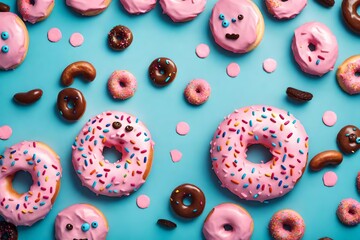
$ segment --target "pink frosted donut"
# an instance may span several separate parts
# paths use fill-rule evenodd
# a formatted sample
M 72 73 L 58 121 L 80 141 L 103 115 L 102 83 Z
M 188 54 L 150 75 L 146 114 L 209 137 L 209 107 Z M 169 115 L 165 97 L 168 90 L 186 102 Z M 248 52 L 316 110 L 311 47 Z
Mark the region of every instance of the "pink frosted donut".
M 274 240 L 299 240 L 303 237 L 305 230 L 305 224 L 303 219 L 297 212 L 288 209 L 284 209 L 279 211 L 273 215 L 270 221 L 269 225 L 269 229 L 270 233 Z
M 156 5 L 156 0 L 120 0 L 120 1 L 127 12 L 131 14 L 142 14 L 148 12 L 153 9 Z
M 341 201 L 338 207 L 336 212 L 339 219 L 343 224 L 350 226 L 354 226 L 359 224 L 360 222 L 360 203 L 352 198 L 348 198 Z
M 109 229 L 107 221 L 105 217 L 102 212 L 95 207 L 91 205 L 87 204 L 75 204 L 61 211 L 57 216 L 55 222 L 55 239 L 58 240 L 66 240 L 64 239 L 73 240 L 87 239 L 90 240 L 105 240 Z
M 0 165 L 1 169 L 0 174 L 0 215 L 4 217 L 6 221 L 10 222 L 18 226 L 30 226 L 45 217 L 51 209 L 57 196 L 60 186 L 60 181 L 62 169 L 60 163 L 59 158 L 55 152 L 49 147 L 43 143 L 37 142 L 24 141 L 6 149 L 4 155 L 0 155 Z M 33 184 L 27 192 L 20 194 L 13 189 L 12 184 L 12 180 L 15 174 L 20 171 L 26 171 L 32 175 Z
M 85 186 L 95 193 L 115 197 L 126 196 L 140 188 L 145 181 L 150 171 L 153 158 L 153 143 L 150 133 L 143 123 L 133 116 L 126 113 L 114 111 L 109 111 L 98 115 L 89 120 L 76 138 L 72 148 L 72 160 L 74 168 L 84 187 Z M 105 159 L 102 153 L 105 147 L 109 148 L 114 147 L 122 154 L 121 159 L 113 163 Z
M 292 49 L 294 56 L 295 60 L 301 68 L 303 72 L 313 75 L 321 76 L 333 69 L 338 56 L 338 46 L 336 37 L 333 34 L 328 27 L 321 23 L 317 22 L 310 22 L 301 26 L 295 30 L 295 34 L 293 38 L 292 45 Z
M 129 98 L 133 96 L 134 95 L 137 88 L 137 83 L 136 79 L 133 74 L 125 70 L 118 70 L 113 72 L 108 81 L 108 89 L 110 93 L 114 99 L 119 99 L 124 100 Z
M 0 12 L 0 35 L 0 70 L 9 70 L 15 68 L 23 62 L 26 56 L 28 50 L 29 38 L 27 29 L 24 23 L 17 15 L 10 12 Z
M 208 82 L 202 79 L 195 79 L 190 82 L 186 87 L 184 93 L 185 97 L 190 104 L 196 105 L 200 105 L 206 102 L 208 99 L 211 93 L 211 88 Z
M 206 240 L 233 240 L 237 239 L 246 240 L 250 240 L 253 232 L 254 224 L 253 220 L 249 213 L 243 208 L 235 204 L 229 203 L 223 203 L 214 207 L 205 220 L 203 227 L 203 233 Z
M 265 0 L 266 6 L 268 10 L 268 12 L 276 18 L 279 19 L 289 19 L 293 18 L 299 14 L 305 7 L 307 4 L 307 0 L 285 0 L 287 1 L 281 0 Z
M 160 4 L 163 10 L 163 13 L 167 15 L 171 18 L 173 22 L 184 22 L 189 21 L 193 19 L 199 15 L 200 13 L 204 11 L 206 3 L 206 0 L 160 0 Z
M 66 0 L 66 5 L 68 6 L 76 12 L 82 15 L 87 16 L 92 16 L 97 15 L 103 12 L 108 7 L 111 2 L 111 0 L 90 0 L 92 1 L 86 0 Z
M 301 177 L 306 167 L 308 155 L 308 137 L 302 124 L 293 116 L 288 112 L 273 107 L 265 106 L 251 106 L 235 110 L 232 114 L 228 115 L 225 119 L 218 127 L 213 138 L 210 151 L 213 169 L 224 187 L 228 188 L 233 193 L 244 200 L 264 201 L 282 196 L 292 190 L 297 182 Z M 271 160 L 265 163 L 256 164 L 246 159 L 247 147 L 254 144 L 260 144 L 267 148 L 273 156 Z
M 27 21 L 33 24 L 37 22 L 41 21 L 47 18 L 51 13 L 54 7 L 54 0 L 17 0 L 18 9 L 20 14 L 21 14 L 24 21 Z
M 358 76 L 360 72 L 360 55 L 356 55 L 347 59 L 338 67 L 337 74 L 336 73 L 338 83 L 342 89 L 346 92 L 351 95 L 360 93 L 360 83 L 359 76 Z

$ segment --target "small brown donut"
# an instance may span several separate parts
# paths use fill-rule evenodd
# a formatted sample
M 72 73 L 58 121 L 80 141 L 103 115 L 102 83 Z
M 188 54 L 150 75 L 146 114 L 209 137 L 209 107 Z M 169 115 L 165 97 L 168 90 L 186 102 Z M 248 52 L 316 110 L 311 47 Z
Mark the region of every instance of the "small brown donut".
M 60 113 L 65 119 L 71 121 L 75 121 L 81 118 L 81 117 L 84 113 L 86 108 L 86 101 L 82 93 L 78 90 L 74 88 L 66 88 L 59 92 L 57 100 L 57 106 Z M 72 107 L 68 105 L 72 103 Z
M 149 74 L 150 78 L 154 83 L 155 84 L 159 86 L 165 86 L 171 83 L 176 77 L 177 72 L 177 68 L 175 64 L 171 59 L 162 57 L 156 59 L 150 64 L 149 69 Z
M 2 2 L 0 2 L 0 12 L 9 12 L 10 11 L 10 7 L 6 4 Z
M 357 14 L 357 10 L 360 5 L 360 0 L 343 0 L 342 3 L 342 13 L 346 24 L 350 29 L 356 33 L 360 34 L 360 17 L 358 13 Z
M 16 102 L 20 104 L 27 105 L 31 104 L 37 101 L 42 97 L 43 91 L 40 89 L 36 89 L 26 92 L 16 93 L 13 97 L 13 98 Z
M 79 76 L 83 76 L 84 79 L 90 82 L 94 80 L 96 76 L 96 70 L 94 66 L 90 63 L 85 61 L 79 61 L 71 64 L 66 67 L 63 72 L 61 76 L 61 83 L 65 86 L 70 86 L 73 82 L 75 77 Z
M 187 218 L 194 218 L 199 216 L 203 212 L 205 205 L 206 201 L 204 193 L 199 188 L 194 185 L 190 184 L 184 184 L 175 188 L 172 193 L 170 197 L 170 204 L 175 213 L 182 217 Z M 191 204 L 187 205 L 183 202 L 185 198 L 189 198 L 191 200 Z
M 13 240 L 17 240 L 18 238 L 18 232 L 16 227 L 14 224 L 6 222 L 7 221 L 0 221 L 0 239 Z
M 130 46 L 133 40 L 133 35 L 130 29 L 125 26 L 119 25 L 117 26 L 116 26 L 109 32 L 108 37 L 108 43 L 110 47 L 114 50 L 118 51 L 123 50 Z
M 360 149 L 360 129 L 353 125 L 347 125 L 340 130 L 337 136 L 337 142 L 340 149 L 343 153 L 348 154 L 354 153 L 358 150 Z
M 310 166 L 311 170 L 316 171 L 318 171 L 324 168 L 325 166 L 330 165 L 338 165 L 342 162 L 343 158 L 343 156 L 340 152 L 333 150 L 326 150 L 328 151 L 324 151 L 316 155 L 312 158 L 310 162 Z

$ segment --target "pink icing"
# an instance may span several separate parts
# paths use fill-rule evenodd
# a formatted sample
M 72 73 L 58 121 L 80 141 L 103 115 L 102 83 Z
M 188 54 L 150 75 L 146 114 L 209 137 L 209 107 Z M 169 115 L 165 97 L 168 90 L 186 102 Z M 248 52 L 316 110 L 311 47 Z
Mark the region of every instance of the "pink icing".
M 149 131 L 137 118 L 126 113 L 114 111 L 109 111 L 98 115 L 89 120 L 80 132 L 73 145 L 72 160 L 74 168 L 83 184 L 92 191 L 97 194 L 118 197 L 125 196 L 140 188 L 145 181 L 144 176 L 146 170 L 151 163 L 149 156 L 153 149 L 153 142 Z M 104 147 L 115 147 L 118 151 L 122 153 L 122 158 L 114 163 L 110 163 L 102 154 Z M 114 122 L 121 123 L 121 127 L 116 129 L 112 126 Z M 127 129 L 132 127 L 132 130 Z
M 34 142 L 24 141 L 6 149 L 3 156 L 0 157 L 0 164 L 1 168 L 0 177 L 0 197 L 1 201 L 0 208 L 0 213 L 6 220 L 16 225 L 29 226 L 44 218 L 52 208 L 52 198 L 55 197 L 57 185 L 60 180 L 62 169 L 60 164 L 59 157 L 54 155 L 45 145 L 38 142 Z M 28 171 L 31 175 L 33 180 L 33 184 L 28 192 L 18 195 L 8 191 L 9 186 L 6 178 L 12 175 L 19 171 Z
M 334 126 L 337 121 L 337 116 L 335 112 L 331 111 L 326 111 L 323 115 L 322 119 L 323 123 L 327 126 Z
M 131 14 L 142 14 L 148 12 L 153 9 L 156 5 L 156 0 L 120 0 L 120 1 L 127 12 Z
M 324 185 L 328 187 L 332 187 L 336 185 L 338 177 L 337 176 L 335 172 L 330 171 L 326 172 L 323 176 L 323 181 Z
M 3 40 L 0 36 L 0 69 L 8 70 L 12 69 L 21 63 L 27 52 L 27 46 L 26 40 L 28 37 L 28 33 L 26 28 L 21 19 L 17 15 L 10 12 L 0 12 L 0 34 L 3 32 L 8 32 L 10 38 Z M 9 46 L 9 51 L 6 53 L 2 53 L 1 48 L 5 45 Z
M 210 53 L 210 49 L 208 45 L 206 44 L 199 44 L 196 48 L 196 55 L 200 58 L 204 58 L 208 57 Z
M 131 97 L 135 94 L 137 87 L 137 81 L 134 75 L 131 73 L 125 70 L 118 70 L 113 72 L 108 81 L 108 89 L 110 93 L 114 99 L 119 99 L 123 100 L 127 99 Z
M 355 75 L 360 71 L 360 55 L 357 56 L 354 56 L 349 59 L 345 60 L 346 65 L 343 70 L 339 71 L 338 74 L 339 79 L 337 80 L 342 83 L 341 84 L 342 88 L 348 93 L 352 95 L 353 94 L 359 94 L 360 92 L 360 77 Z
M 109 229 L 108 225 L 106 220 L 100 211 L 95 207 L 88 204 L 75 204 L 61 211 L 57 216 L 55 222 L 55 240 L 76 239 L 101 240 L 105 240 Z M 82 231 L 82 226 L 89 225 L 89 229 L 86 231 Z M 66 225 L 71 224 L 73 228 L 71 230 L 67 230 Z M 95 223 L 98 225 L 95 228 Z
M 240 66 L 236 63 L 230 63 L 227 67 L 226 69 L 227 75 L 233 78 L 237 77 L 240 73 Z
M 19 0 L 21 1 L 19 5 L 19 11 L 22 16 L 24 21 L 27 21 L 33 24 L 46 17 L 51 13 L 48 13 L 50 7 L 54 5 L 54 0 L 35 0 L 35 5 L 32 5 L 29 0 Z
M 292 49 L 294 56 L 295 60 L 303 71 L 306 73 L 313 75 L 321 76 L 333 69 L 338 56 L 338 46 L 336 37 L 333 34 L 328 27 L 321 23 L 317 22 L 310 22 L 301 26 L 295 30 L 295 34 L 292 43 Z M 308 46 L 312 43 L 315 47 L 315 51 L 311 51 Z
M 82 45 L 84 41 L 84 38 L 82 34 L 78 33 L 73 33 L 70 38 L 70 40 L 69 40 L 71 45 L 74 47 L 78 47 Z
M 202 12 L 204 11 L 206 3 L 206 0 L 160 0 L 160 4 L 163 10 L 163 13 L 167 15 L 175 22 L 183 22 L 192 20 Z
M 275 71 L 277 67 L 277 63 L 276 60 L 269 58 L 267 59 L 263 62 L 263 67 L 264 71 L 268 72 L 266 73 L 271 73 Z
M 92 1 L 86 0 L 66 0 L 66 4 L 77 11 L 82 12 L 95 11 L 104 9 L 107 7 L 106 0 L 90 0 Z
M 230 203 L 223 203 L 213 208 L 213 210 L 208 217 L 204 223 L 203 229 L 203 233 L 206 240 L 233 240 L 237 239 L 242 240 L 250 240 L 253 230 L 253 220 L 249 214 L 242 208 L 234 204 Z M 234 229 L 231 231 L 226 231 L 224 228 L 225 225 L 229 225 Z
M 262 202 L 271 199 L 279 197 L 284 195 L 294 188 L 295 184 L 300 178 L 306 166 L 308 151 L 308 137 L 304 128 L 298 120 L 288 112 L 273 107 L 265 106 L 252 106 L 239 109 L 227 116 L 217 129 L 212 140 L 210 150 L 213 169 L 221 182 L 223 187 L 225 187 L 242 199 L 258 201 Z M 260 144 L 268 148 L 270 152 L 273 156 L 271 160 L 265 163 L 257 164 L 250 162 L 246 157 L 247 147 L 254 144 Z
M 176 127 L 176 132 L 180 135 L 187 135 L 189 133 L 190 129 L 190 127 L 188 123 L 184 122 L 179 122 Z
M 196 105 L 200 105 L 206 102 L 210 96 L 211 92 L 211 88 L 209 83 L 206 80 L 202 79 L 193 79 L 186 87 L 184 93 L 185 97 L 190 104 Z
M 171 150 L 170 153 L 171 158 L 173 162 L 178 162 L 180 161 L 182 157 L 182 153 L 180 151 L 175 149 L 176 150 Z
M 285 1 L 279 0 L 265 0 L 266 5 L 269 12 L 271 14 L 276 18 L 279 19 L 289 19 L 293 18 L 299 14 L 305 7 L 307 4 L 307 0 L 289 0 Z
M 60 29 L 56 28 L 51 28 L 48 32 L 48 40 L 52 42 L 56 42 L 60 41 L 62 37 L 62 33 L 61 33 Z
M 257 34 L 259 22 L 263 21 L 262 16 L 258 14 L 258 10 L 256 5 L 252 1 L 248 0 L 219 0 L 214 6 L 210 20 L 210 28 L 213 35 L 216 43 L 226 50 L 236 53 L 244 53 L 248 52 L 252 45 L 256 42 L 258 33 Z M 239 37 L 235 40 L 226 38 L 226 34 L 239 34 Z M 229 23 L 229 27 L 223 27 L 223 21 L 225 20 Z M 243 19 L 239 21 L 238 16 L 243 14 Z M 224 20 L 220 19 L 220 14 L 224 14 Z M 233 18 L 236 22 L 231 22 Z
M 142 209 L 148 208 L 150 204 L 150 198 L 146 195 L 139 195 L 141 196 L 137 197 L 136 202 L 137 206 Z
M 1 127 L 0 128 L 0 139 L 5 140 L 9 139 L 11 137 L 12 133 L 12 128 L 10 126 L 6 125 L 5 125 Z

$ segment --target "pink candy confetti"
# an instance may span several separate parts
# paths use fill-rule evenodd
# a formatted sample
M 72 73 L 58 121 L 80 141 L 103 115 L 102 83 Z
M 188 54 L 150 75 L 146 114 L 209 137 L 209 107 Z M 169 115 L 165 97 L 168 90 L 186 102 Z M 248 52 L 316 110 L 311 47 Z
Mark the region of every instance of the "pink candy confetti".
M 148 208 L 150 204 L 150 198 L 146 195 L 139 195 L 141 196 L 137 197 L 136 202 L 137 206 L 142 209 Z
M 5 140 L 9 139 L 10 138 L 12 134 L 12 130 L 10 126 L 5 125 L 1 127 L 0 128 L 0 139 Z
M 48 32 L 47 37 L 48 35 L 48 40 L 51 42 L 56 42 L 60 41 L 62 37 L 62 33 L 61 33 L 60 29 L 56 28 L 51 28 Z
M 240 66 L 236 63 L 232 62 L 234 63 L 230 63 L 227 67 L 226 71 L 228 76 L 232 77 L 233 78 L 237 77 L 239 75 L 240 71 Z
M 330 127 L 335 125 L 335 124 L 337 121 L 337 116 L 335 112 L 331 111 L 326 111 L 323 115 L 322 120 L 325 125 Z
M 82 34 L 78 33 L 73 33 L 70 38 L 70 44 L 74 47 L 78 47 L 82 45 L 84 41 L 84 38 Z
M 182 157 L 182 153 L 179 151 L 175 149 L 170 151 L 170 155 L 172 159 L 173 162 L 178 162 L 180 161 Z
M 196 48 L 196 55 L 200 58 L 204 58 L 208 57 L 208 56 L 210 53 L 210 49 L 208 45 L 206 44 L 199 44 Z
M 184 122 L 179 122 L 176 127 L 176 132 L 180 135 L 185 135 L 189 133 L 190 129 L 190 127 L 188 123 Z
M 264 71 L 268 72 L 266 73 L 271 73 L 275 71 L 277 67 L 277 63 L 276 60 L 272 59 L 273 58 L 270 58 L 266 59 L 263 63 L 263 67 Z
M 332 187 L 336 185 L 338 178 L 335 172 L 329 171 L 327 172 L 323 175 L 323 181 L 324 185 L 328 187 Z

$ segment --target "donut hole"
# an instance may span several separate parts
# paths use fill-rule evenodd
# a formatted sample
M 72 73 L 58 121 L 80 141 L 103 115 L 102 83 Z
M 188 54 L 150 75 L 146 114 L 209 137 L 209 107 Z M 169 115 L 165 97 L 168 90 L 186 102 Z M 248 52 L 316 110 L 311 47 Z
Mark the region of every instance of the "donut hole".
M 195 93 L 201 93 L 202 91 L 201 87 L 196 87 L 195 91 L 197 92 Z
M 280 0 L 283 2 L 287 2 L 289 0 Z
M 70 109 L 74 109 L 75 105 L 75 102 L 71 99 L 70 98 L 67 102 L 67 107 Z
M 308 48 L 311 52 L 317 51 L 316 50 L 316 45 L 312 43 L 309 43 Z
M 19 194 L 21 194 L 25 193 L 29 191 L 32 184 L 33 184 L 33 180 L 31 175 L 29 172 L 23 171 L 19 171 L 15 173 L 12 180 L 12 186 L 15 191 Z
M 348 210 L 348 213 L 351 215 L 355 215 L 356 213 L 355 209 L 351 208 Z
M 355 77 L 360 77 L 360 70 L 358 70 L 354 73 Z
M 228 224 L 224 224 L 226 225 L 223 225 L 224 230 L 228 232 L 234 231 L 233 230 L 233 229 L 232 225 Z
M 259 164 L 261 163 L 265 163 L 271 160 L 273 156 L 272 155 L 268 149 L 264 146 L 260 144 L 254 144 L 247 147 L 247 157 L 246 157 L 248 161 Z
M 118 41 L 123 41 L 126 37 L 124 33 L 122 32 L 120 32 L 115 35 L 115 39 Z
M 125 88 L 126 87 L 126 83 L 122 81 L 119 82 L 120 87 Z
M 165 73 L 166 72 L 162 69 L 159 69 L 159 73 L 160 75 L 164 75 Z
M 122 159 L 122 152 L 117 150 L 114 146 L 110 147 L 104 147 L 103 152 L 104 159 L 111 163 L 115 163 L 115 162 L 123 160 Z
M 283 229 L 289 232 L 291 232 L 293 230 L 292 225 L 291 225 L 287 223 L 283 223 Z
M 188 206 L 192 205 L 193 201 L 192 197 L 190 197 L 192 196 L 188 194 L 187 196 L 186 194 L 182 200 L 183 205 Z

